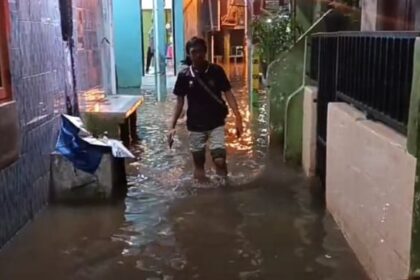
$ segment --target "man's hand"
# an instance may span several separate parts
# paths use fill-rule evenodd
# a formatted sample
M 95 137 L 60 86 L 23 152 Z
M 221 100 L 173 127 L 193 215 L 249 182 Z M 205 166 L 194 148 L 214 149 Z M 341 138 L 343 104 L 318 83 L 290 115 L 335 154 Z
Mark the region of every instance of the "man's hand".
M 238 138 L 240 138 L 243 134 L 243 122 L 241 117 L 236 117 L 236 133 Z
M 177 99 L 177 101 L 174 113 L 171 123 L 171 128 L 167 135 L 167 139 L 169 147 L 170 149 L 172 146 L 174 141 L 174 137 L 176 133 L 176 128 L 177 122 L 183 110 L 184 103 L 185 97 L 183 96 L 178 96 Z
M 236 99 L 233 94 L 231 90 L 230 90 L 226 92 L 225 93 L 226 100 L 229 105 L 233 111 L 236 118 L 236 133 L 238 138 L 240 138 L 242 136 L 243 132 L 243 124 L 241 115 L 237 104 Z
M 167 139 L 169 147 L 169 148 L 173 148 L 172 147 L 174 141 L 174 138 L 176 134 L 176 129 L 172 129 L 168 132 L 167 137 Z

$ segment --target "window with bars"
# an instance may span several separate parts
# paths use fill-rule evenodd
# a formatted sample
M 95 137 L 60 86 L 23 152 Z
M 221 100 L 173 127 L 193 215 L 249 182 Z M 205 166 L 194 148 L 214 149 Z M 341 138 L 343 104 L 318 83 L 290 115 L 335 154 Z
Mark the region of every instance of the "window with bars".
M 0 4 L 0 102 L 7 101 L 11 99 L 10 72 L 9 67 L 8 44 L 9 24 L 9 12 L 7 4 L 7 1 L 3 1 Z

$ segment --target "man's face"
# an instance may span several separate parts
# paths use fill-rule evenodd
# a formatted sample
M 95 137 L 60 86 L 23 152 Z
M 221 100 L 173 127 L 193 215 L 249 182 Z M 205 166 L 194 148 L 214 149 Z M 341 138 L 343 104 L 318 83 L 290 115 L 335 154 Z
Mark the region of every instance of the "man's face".
M 205 49 L 201 46 L 192 46 L 190 49 L 190 56 L 191 60 L 194 65 L 202 65 L 205 63 L 206 59 L 205 60 L 206 53 Z

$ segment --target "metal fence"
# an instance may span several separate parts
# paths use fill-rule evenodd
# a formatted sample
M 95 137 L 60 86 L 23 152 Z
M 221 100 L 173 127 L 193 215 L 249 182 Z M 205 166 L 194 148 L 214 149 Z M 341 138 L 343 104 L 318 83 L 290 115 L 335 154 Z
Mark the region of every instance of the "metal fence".
M 318 143 L 317 148 L 318 174 L 325 179 L 327 125 L 328 103 L 336 101 L 349 103 L 366 113 L 367 117 L 382 122 L 403 134 L 407 133 L 407 128 L 413 69 L 414 46 L 416 37 L 420 35 L 416 32 L 341 32 L 337 33 L 322 33 L 312 36 L 310 66 L 308 75 L 318 86 Z

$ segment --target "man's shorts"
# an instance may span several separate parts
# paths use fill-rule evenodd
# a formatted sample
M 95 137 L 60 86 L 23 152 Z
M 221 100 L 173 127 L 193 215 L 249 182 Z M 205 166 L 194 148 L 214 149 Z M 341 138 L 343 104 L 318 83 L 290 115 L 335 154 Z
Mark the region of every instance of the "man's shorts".
M 214 159 L 215 158 L 222 157 L 226 157 L 225 142 L 225 128 L 223 125 L 212 130 L 203 132 L 196 132 L 190 131 L 189 134 L 190 149 L 193 153 L 206 151 L 205 150 L 207 142 L 209 143 L 209 148 Z

